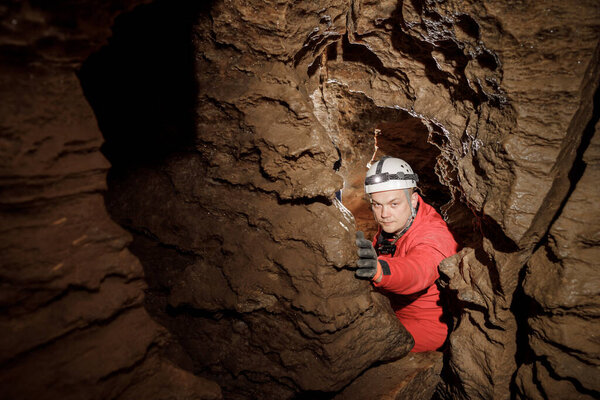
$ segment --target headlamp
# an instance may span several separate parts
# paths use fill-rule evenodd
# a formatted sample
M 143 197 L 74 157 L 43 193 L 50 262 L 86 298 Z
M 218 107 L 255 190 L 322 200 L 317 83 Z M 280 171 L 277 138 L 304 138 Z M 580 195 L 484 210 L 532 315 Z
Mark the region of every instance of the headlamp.
M 375 184 L 382 183 L 392 180 L 413 180 L 418 183 L 418 178 L 417 174 L 406 174 L 402 172 L 399 172 L 395 174 L 392 174 L 385 172 L 370 176 L 365 179 L 365 185 L 371 185 Z

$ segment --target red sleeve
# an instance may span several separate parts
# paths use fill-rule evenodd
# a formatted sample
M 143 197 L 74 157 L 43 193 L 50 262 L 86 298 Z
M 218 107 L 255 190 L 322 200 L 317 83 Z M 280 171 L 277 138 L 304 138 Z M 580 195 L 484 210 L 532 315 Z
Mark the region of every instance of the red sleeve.
M 427 243 L 422 243 L 415 246 L 403 257 L 380 256 L 379 259 L 386 261 L 389 265 L 391 274 L 383 276 L 380 282 L 373 282 L 376 287 L 380 287 L 392 293 L 406 295 L 415 293 L 428 288 L 439 278 L 438 265 L 445 257 L 435 246 Z

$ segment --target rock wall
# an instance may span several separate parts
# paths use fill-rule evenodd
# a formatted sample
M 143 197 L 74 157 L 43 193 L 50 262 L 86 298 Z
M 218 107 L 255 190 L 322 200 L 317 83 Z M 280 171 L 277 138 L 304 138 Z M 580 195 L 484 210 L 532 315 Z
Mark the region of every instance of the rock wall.
M 143 398 L 220 399 L 221 391 L 217 384 L 177 368 L 160 354 L 171 340 L 165 329 L 153 321 L 143 307 L 145 282 L 141 263 L 126 249 L 132 238 L 111 219 L 105 209 L 103 197 L 109 164 L 99 151 L 102 137 L 92 110 L 82 92 L 76 70 L 87 57 L 106 41 L 115 15 L 135 6 L 106 2 L 91 2 L 85 7 L 74 7 L 68 1 L 37 4 L 33 2 L 10 2 L 0 7 L 2 29 L 0 35 L 0 91 L 3 95 L 0 110 L 0 207 L 2 255 L 0 265 L 1 298 L 0 391 L 5 399 L 130 399 Z
M 106 142 L 101 149 L 112 165 L 105 203 L 112 218 L 131 232 L 133 241 L 107 216 L 101 197 L 108 163 L 99 155 L 100 135 L 73 71 L 107 38 L 114 15 L 125 7 L 110 3 L 92 15 L 67 5 L 43 8 L 25 2 L 3 6 L 2 91 L 9 100 L 2 107 L 2 235 L 3 326 L 11 333 L 4 345 L 0 381 L 12 396 L 45 392 L 47 398 L 77 396 L 94 384 L 90 397 L 134 397 L 164 387 L 160 382 L 186 382 L 176 396 L 221 396 L 215 383 L 194 377 L 187 370 L 220 383 L 225 398 L 309 398 L 333 396 L 374 364 L 406 355 L 413 340 L 395 320 L 384 297 L 352 276 L 354 229 L 374 230 L 361 193 L 362 174 L 374 153 L 401 156 L 417 167 L 424 197 L 442 210 L 465 249 L 439 266 L 453 324 L 438 395 L 448 399 L 597 398 L 599 273 L 595 270 L 600 222 L 594 178 L 598 173 L 598 104 L 600 7 L 597 2 L 416 0 L 280 2 L 222 0 L 184 6 L 161 1 L 129 11 L 115 21 L 109 45 L 88 58 L 78 74 Z M 148 284 L 145 307 L 177 340 L 176 344 L 150 319 L 142 307 L 142 273 L 138 258 Z M 32 386 L 28 377 L 38 365 L 49 365 Z
M 485 14 L 478 12 L 476 20 L 482 22 L 481 39 L 498 54 L 502 72 L 501 87 L 506 100 L 502 115 L 489 115 L 484 129 L 478 129 L 470 152 L 458 162 L 458 174 L 462 190 L 472 209 L 479 215 L 483 237 L 480 247 L 465 250 L 441 269 L 450 277 L 448 288 L 455 293 L 463 315 L 456 315 L 448 369 L 452 398 L 509 398 L 510 394 L 527 398 L 593 398 L 598 396 L 598 387 L 592 379 L 598 368 L 597 346 L 594 342 L 598 293 L 597 274 L 577 270 L 566 254 L 576 259 L 589 256 L 585 243 L 589 243 L 591 252 L 595 251 L 592 237 L 598 233 L 597 209 L 584 208 L 589 225 L 583 228 L 572 215 L 573 204 L 580 204 L 581 191 L 593 197 L 594 188 L 584 176 L 594 174 L 593 147 L 594 125 L 598 119 L 598 25 L 600 10 L 597 3 L 532 2 L 517 5 L 487 3 Z M 557 229 L 582 233 L 557 241 Z M 483 21 L 493 21 L 498 30 L 487 29 Z M 573 328 L 582 334 L 576 339 Z

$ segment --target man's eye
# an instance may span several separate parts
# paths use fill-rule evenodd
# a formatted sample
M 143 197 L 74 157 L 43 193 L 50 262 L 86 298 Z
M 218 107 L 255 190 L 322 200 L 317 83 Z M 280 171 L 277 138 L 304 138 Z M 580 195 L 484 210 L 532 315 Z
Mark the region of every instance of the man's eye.
M 396 207 L 400 204 L 396 203 L 392 203 L 391 206 L 395 208 Z
M 372 206 L 375 208 L 379 208 L 382 206 L 379 204 L 373 204 Z

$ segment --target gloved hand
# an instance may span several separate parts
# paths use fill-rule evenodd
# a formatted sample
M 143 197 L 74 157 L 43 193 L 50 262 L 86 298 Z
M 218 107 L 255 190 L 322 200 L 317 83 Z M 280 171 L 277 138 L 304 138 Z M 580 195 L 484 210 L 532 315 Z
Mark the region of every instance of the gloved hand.
M 371 279 L 376 278 L 379 282 L 382 276 L 381 269 L 377 258 L 377 254 L 371 242 L 364 237 L 364 233 L 361 231 L 356 231 L 356 244 L 358 247 L 358 253 L 359 259 L 356 264 L 358 268 L 355 273 L 357 277 L 362 278 Z

